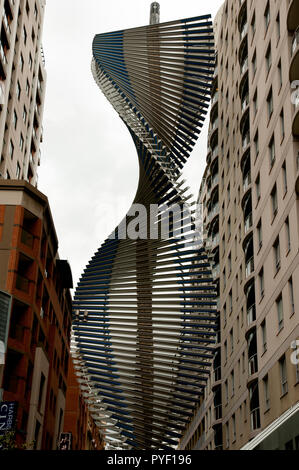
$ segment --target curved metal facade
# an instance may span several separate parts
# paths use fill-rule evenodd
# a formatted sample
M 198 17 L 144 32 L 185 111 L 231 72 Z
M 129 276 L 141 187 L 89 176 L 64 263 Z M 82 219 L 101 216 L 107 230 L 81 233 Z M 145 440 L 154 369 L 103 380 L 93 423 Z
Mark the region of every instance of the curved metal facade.
M 74 298 L 73 353 L 80 383 L 98 425 L 102 429 L 111 448 L 135 449 L 167 449 L 176 446 L 188 423 L 203 391 L 209 373 L 216 333 L 216 299 L 211 270 L 205 251 L 196 236 L 194 213 L 186 204 L 190 197 L 181 178 L 181 171 L 196 141 L 209 105 L 210 87 L 214 69 L 213 30 L 209 15 L 98 35 L 94 38 L 92 69 L 95 80 L 128 128 L 136 146 L 140 168 L 139 184 L 134 202 L 147 210 L 139 226 L 143 234 L 141 239 L 124 235 L 124 229 L 134 222 L 134 211 L 130 213 L 101 247 L 88 264 L 78 284 Z M 181 209 L 180 223 L 171 217 L 169 236 L 162 235 L 162 225 L 168 216 L 167 208 L 174 204 Z M 154 204 L 160 210 L 151 216 L 150 209 Z M 153 225 L 157 231 L 154 238 L 151 232 Z

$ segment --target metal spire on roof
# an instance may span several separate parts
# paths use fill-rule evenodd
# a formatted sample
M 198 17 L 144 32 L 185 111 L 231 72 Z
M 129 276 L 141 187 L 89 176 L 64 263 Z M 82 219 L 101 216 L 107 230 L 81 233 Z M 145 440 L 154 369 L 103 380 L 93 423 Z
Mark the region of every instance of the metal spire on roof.
M 150 13 L 150 25 L 157 24 L 161 23 L 160 22 L 160 5 L 158 2 L 154 2 L 151 4 Z

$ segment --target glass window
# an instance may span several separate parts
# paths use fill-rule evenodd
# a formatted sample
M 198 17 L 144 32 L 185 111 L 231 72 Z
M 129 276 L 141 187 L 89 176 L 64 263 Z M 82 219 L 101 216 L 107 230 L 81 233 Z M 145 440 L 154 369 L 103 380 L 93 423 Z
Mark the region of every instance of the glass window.
M 267 31 L 270 21 L 270 8 L 269 1 L 266 7 L 264 15 L 265 25 L 265 30 Z
M 266 320 L 264 320 L 261 325 L 261 329 L 262 341 L 263 352 L 265 352 L 267 349 L 267 335 L 266 324 Z
M 259 273 L 259 279 L 260 293 L 260 297 L 263 298 L 264 294 L 264 274 L 263 267 Z
M 275 241 L 274 246 L 273 244 L 274 256 L 274 265 L 276 272 L 280 269 L 281 258 L 280 257 L 280 249 L 279 236 Z
M 17 127 L 17 123 L 18 119 L 16 111 L 14 109 L 13 118 L 13 123 L 15 130 Z
M 293 284 L 292 277 L 291 277 L 288 282 L 289 288 L 290 301 L 291 307 L 291 314 L 295 313 L 294 295 Z
M 274 219 L 277 214 L 278 210 L 277 192 L 276 184 L 275 184 L 272 190 L 271 195 L 272 213 Z
M 276 301 L 276 305 L 278 321 L 278 330 L 280 331 L 283 327 L 284 320 L 283 315 L 283 302 L 281 294 L 278 299 Z
M 10 139 L 9 148 L 9 154 L 12 160 L 13 157 L 14 151 L 14 146 L 11 140 Z
M 21 87 L 19 82 L 18 80 L 16 87 L 16 93 L 18 100 L 20 100 L 21 92 Z
M 267 50 L 266 55 L 266 69 L 267 75 L 271 67 L 272 63 L 272 59 L 271 46 L 271 41 L 270 43 Z
M 281 394 L 283 395 L 288 392 L 287 373 L 286 360 L 284 355 L 280 360 L 279 363 L 280 369 L 281 387 Z
M 268 375 L 266 375 L 263 380 L 264 390 L 264 401 L 265 411 L 266 411 L 270 409 L 270 403 L 269 386 L 269 382 Z
M 270 169 L 272 168 L 275 162 L 275 144 L 274 135 L 273 135 L 269 144 L 269 155 L 270 165 Z
M 271 88 L 267 98 L 268 117 L 268 119 L 270 119 L 272 115 L 273 111 L 273 97 L 272 88 Z

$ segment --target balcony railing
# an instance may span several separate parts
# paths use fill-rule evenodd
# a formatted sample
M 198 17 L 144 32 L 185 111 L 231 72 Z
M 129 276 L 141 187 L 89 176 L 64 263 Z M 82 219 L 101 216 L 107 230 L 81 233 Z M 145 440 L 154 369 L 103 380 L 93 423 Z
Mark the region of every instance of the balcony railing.
M 251 183 L 251 172 L 249 171 L 243 178 L 243 190 L 245 193 Z
M 6 65 L 7 64 L 7 60 L 6 55 L 2 44 L 0 41 L 0 53 L 1 59 L 3 63 L 4 64 Z
M 212 123 L 211 128 L 211 132 L 213 132 L 218 126 L 219 119 L 217 117 Z
M 294 36 L 292 42 L 292 55 L 293 55 L 295 51 L 299 44 L 299 29 L 298 27 L 294 34 Z
M 213 176 L 212 183 L 212 187 L 219 183 L 219 174 L 217 173 Z
M 249 374 L 250 376 L 258 372 L 258 361 L 257 354 L 253 354 L 249 359 Z
M 248 31 L 248 23 L 245 23 L 241 31 L 240 36 L 240 40 L 241 42 L 246 35 Z
M 216 155 L 217 157 L 218 151 L 218 145 L 213 149 L 212 153 L 212 157 L 213 159 Z
M 251 430 L 255 430 L 260 428 L 260 410 L 261 409 L 257 408 L 253 410 L 252 410 L 250 414 L 251 420 Z
M 214 369 L 214 381 L 216 382 L 221 380 L 221 366 L 220 366 Z
M 7 16 L 5 12 L 3 14 L 3 23 L 7 33 L 10 35 L 11 33 L 11 31 Z
M 250 276 L 254 271 L 254 258 L 252 258 L 254 257 L 250 258 L 248 262 L 246 264 L 246 278 Z
M 243 150 L 249 145 L 250 141 L 250 136 L 248 131 L 242 138 L 242 144 Z
M 222 419 L 222 406 L 221 404 L 216 406 L 215 406 L 214 410 L 214 414 L 215 418 L 216 421 Z
M 253 221 L 252 220 L 252 213 L 250 213 L 246 218 L 244 224 L 244 229 L 246 235 L 247 233 L 250 229 L 251 229 Z
M 17 289 L 22 291 L 26 293 L 29 293 L 29 287 L 30 283 L 28 279 L 18 274 L 17 273 L 16 282 L 16 287 Z
M 244 61 L 241 66 L 241 75 L 245 74 L 245 73 L 248 69 L 248 56 Z
M 42 86 L 40 80 L 38 80 L 37 85 L 37 87 L 40 93 L 42 93 Z
M 0 82 L 0 105 L 3 105 L 5 100 L 5 94 L 4 87 L 4 83 Z
M 23 228 L 22 230 L 21 237 L 21 242 L 25 245 L 31 248 L 33 248 L 34 238 L 32 234 L 27 231 Z
M 256 311 L 255 304 L 253 304 L 247 311 L 247 321 L 249 327 L 256 319 Z
M 213 237 L 211 241 L 211 245 L 212 249 L 217 245 L 219 244 L 219 239 L 220 241 L 219 234 L 218 232 L 216 235 L 216 236 Z
M 243 100 L 241 106 L 242 111 L 243 113 L 249 104 L 249 94 L 246 94 L 246 95 Z
M 218 100 L 219 96 L 219 92 L 216 92 L 212 98 L 211 101 L 211 106 L 213 106 Z
M 213 279 L 214 277 L 214 279 L 217 278 L 220 274 L 220 265 L 218 264 L 216 265 L 212 268 Z
M 208 215 L 208 219 L 209 221 L 216 215 L 219 210 L 219 203 L 216 203 L 211 209 Z

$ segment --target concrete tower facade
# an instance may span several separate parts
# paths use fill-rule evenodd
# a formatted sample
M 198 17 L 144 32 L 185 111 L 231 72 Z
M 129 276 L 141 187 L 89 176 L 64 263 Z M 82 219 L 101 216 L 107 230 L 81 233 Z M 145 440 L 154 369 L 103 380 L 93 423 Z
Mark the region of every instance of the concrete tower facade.
M 207 163 L 199 198 L 205 208 L 204 219 L 207 246 L 214 265 L 214 279 L 217 284 L 219 299 L 219 335 L 213 370 L 204 399 L 180 444 L 180 448 L 199 449 L 294 449 L 299 447 L 298 425 L 299 417 L 299 368 L 298 364 L 299 312 L 299 233 L 299 109 L 298 105 L 299 53 L 298 43 L 299 6 L 297 1 L 253 0 L 226 0 L 215 19 L 217 59 L 217 66 L 212 91 Z
M 0 153 L 1 157 L 0 166 L 0 179 L 23 179 L 37 187 L 37 168 L 40 163 L 40 143 L 42 139 L 42 121 L 45 90 L 46 75 L 41 41 L 44 15 L 45 0 L 0 0 L 1 29 L 0 48 Z

